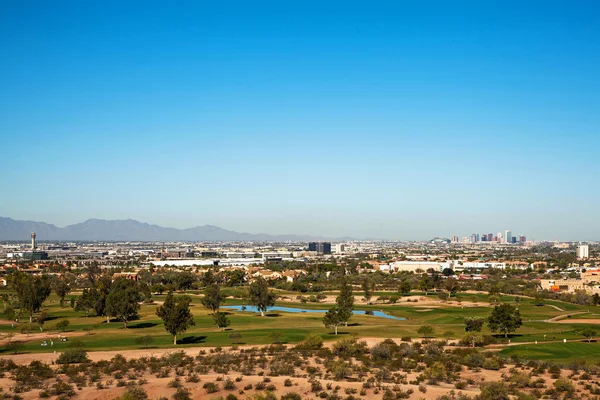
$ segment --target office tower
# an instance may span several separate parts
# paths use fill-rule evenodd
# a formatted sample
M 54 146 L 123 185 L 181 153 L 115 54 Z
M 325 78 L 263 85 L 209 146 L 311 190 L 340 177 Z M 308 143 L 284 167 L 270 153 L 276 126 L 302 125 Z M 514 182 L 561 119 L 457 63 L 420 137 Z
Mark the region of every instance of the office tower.
M 481 241 L 487 241 L 487 234 L 482 234 L 481 237 Z
M 589 258 L 589 246 L 587 245 L 579 245 L 577 249 L 577 258 L 580 259 L 585 259 Z
M 480 241 L 480 236 L 479 234 L 475 234 L 475 241 L 478 242 Z
M 515 236 L 511 236 L 511 242 L 509 243 L 516 244 L 517 242 L 517 237 Z
M 344 253 L 346 249 L 346 245 L 341 243 L 337 243 L 339 244 L 335 244 L 334 249 L 335 249 L 335 253 Z
M 521 243 L 525 243 L 526 241 L 526 237 L 524 235 L 520 235 L 519 238 L 519 242 Z
M 493 235 L 492 233 L 488 233 L 487 237 L 487 241 L 491 242 L 492 240 L 493 242 Z
M 512 243 L 512 234 L 511 230 L 506 230 L 505 232 L 504 239 L 505 243 Z
M 476 234 L 472 234 L 470 237 L 470 243 L 476 243 L 477 239 L 476 241 Z
M 329 242 L 309 242 L 308 249 L 308 251 L 314 251 L 320 254 L 331 254 L 331 243 Z
M 458 236 L 453 236 L 452 238 L 452 242 L 454 243 L 458 243 L 459 241 L 459 240 Z
M 497 237 L 497 241 L 501 243 L 504 242 L 504 237 L 502 233 L 503 232 L 498 232 Z

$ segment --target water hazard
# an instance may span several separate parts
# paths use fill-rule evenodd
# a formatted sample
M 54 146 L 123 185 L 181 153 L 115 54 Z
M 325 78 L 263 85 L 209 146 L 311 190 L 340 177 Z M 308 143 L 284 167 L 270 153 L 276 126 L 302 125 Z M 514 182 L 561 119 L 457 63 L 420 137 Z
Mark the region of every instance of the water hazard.
M 295 313 L 324 313 L 328 310 L 318 309 L 307 309 L 276 306 L 272 306 L 274 307 L 269 307 L 267 311 L 277 311 Z M 232 306 L 223 306 L 222 308 L 228 309 L 232 309 L 240 311 L 255 312 L 259 312 L 255 306 L 249 306 L 236 305 Z M 406 320 L 402 317 L 398 317 L 391 315 L 387 314 L 381 311 L 372 311 L 374 317 L 378 317 L 396 320 Z M 361 315 L 365 315 L 367 311 L 361 310 L 354 310 L 353 314 Z

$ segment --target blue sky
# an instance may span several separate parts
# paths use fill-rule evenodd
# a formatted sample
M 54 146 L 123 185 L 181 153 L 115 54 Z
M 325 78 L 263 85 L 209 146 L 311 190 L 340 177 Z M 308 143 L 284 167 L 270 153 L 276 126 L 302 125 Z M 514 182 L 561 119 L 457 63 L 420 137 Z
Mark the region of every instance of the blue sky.
M 537 239 L 600 240 L 599 194 L 600 153 L 600 4 L 590 1 L 462 1 L 317 2 L 301 1 L 156 2 L 6 1 L 0 5 L 0 133 L 3 143 L 1 185 L 0 215 L 48 222 L 62 226 L 92 218 L 118 219 L 127 218 L 176 227 L 212 224 L 237 231 L 409 239 L 511 230 Z

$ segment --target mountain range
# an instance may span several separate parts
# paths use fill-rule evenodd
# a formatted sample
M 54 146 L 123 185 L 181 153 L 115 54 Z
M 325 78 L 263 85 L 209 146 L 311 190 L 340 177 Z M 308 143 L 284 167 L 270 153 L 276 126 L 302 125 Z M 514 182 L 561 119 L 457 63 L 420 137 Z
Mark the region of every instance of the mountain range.
M 354 239 L 349 237 L 333 238 L 288 234 L 279 235 L 243 233 L 228 230 L 212 225 L 207 225 L 184 229 L 178 229 L 149 224 L 130 219 L 124 220 L 113 220 L 91 219 L 84 222 L 66 226 L 61 228 L 54 225 L 42 222 L 17 220 L 0 216 L 0 240 L 11 241 L 28 241 L 31 233 L 36 232 L 37 240 L 102 241 L 237 241 L 295 241 L 328 240 L 344 241 Z

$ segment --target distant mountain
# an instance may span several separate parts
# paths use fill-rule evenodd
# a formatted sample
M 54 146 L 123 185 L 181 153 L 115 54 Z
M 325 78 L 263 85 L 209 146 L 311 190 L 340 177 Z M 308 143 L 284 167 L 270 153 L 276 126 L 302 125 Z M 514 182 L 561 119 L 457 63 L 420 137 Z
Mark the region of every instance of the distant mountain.
M 84 222 L 67 226 L 63 228 L 42 222 L 14 220 L 10 218 L 0 217 L 0 240 L 29 240 L 31 232 L 36 232 L 37 240 L 108 241 L 298 241 L 321 240 L 333 240 L 342 241 L 355 239 L 349 237 L 335 238 L 318 237 L 307 235 L 296 235 L 292 234 L 280 235 L 241 233 L 223 229 L 219 227 L 208 225 L 185 229 L 178 229 L 149 224 L 130 219 L 124 220 L 112 220 L 90 219 Z

